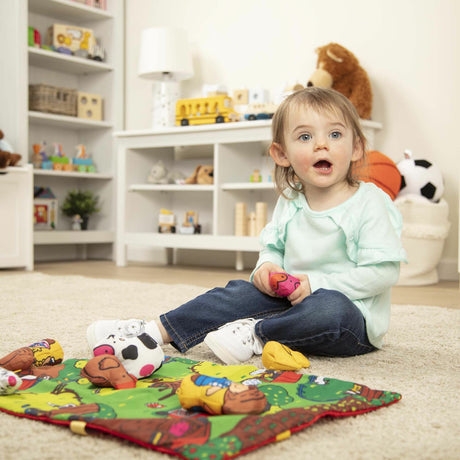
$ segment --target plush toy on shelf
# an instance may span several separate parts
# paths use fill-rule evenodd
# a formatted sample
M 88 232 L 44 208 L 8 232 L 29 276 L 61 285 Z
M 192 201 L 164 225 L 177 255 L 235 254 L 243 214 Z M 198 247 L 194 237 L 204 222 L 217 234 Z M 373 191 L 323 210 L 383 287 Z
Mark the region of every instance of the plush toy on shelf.
M 9 142 L 4 139 L 4 133 L 0 129 L 0 172 L 5 169 L 9 166 L 15 166 L 19 162 L 22 157 L 20 154 L 14 153 L 13 148 Z
M 214 169 L 212 165 L 200 165 L 195 168 L 195 170 L 191 176 L 185 180 L 185 184 L 195 184 L 208 185 L 213 184 L 214 180 Z
M 372 91 L 370 82 L 366 71 L 361 67 L 359 62 L 355 55 L 342 46 L 336 43 L 330 43 L 315 50 L 318 55 L 317 64 L 317 69 L 310 78 L 307 85 L 331 88 L 341 93 L 351 101 L 362 119 L 370 119 L 372 108 Z
M 403 196 L 413 194 L 421 196 L 435 203 L 439 202 L 444 192 L 444 183 L 441 171 L 436 165 L 424 159 L 413 159 L 411 150 L 406 150 L 404 153 L 405 158 L 397 164 L 399 170 L 402 177 L 401 189 L 398 196 Z
M 168 171 L 163 162 L 164 161 L 158 160 L 152 167 L 147 178 L 147 181 L 152 184 L 168 184 L 169 182 Z

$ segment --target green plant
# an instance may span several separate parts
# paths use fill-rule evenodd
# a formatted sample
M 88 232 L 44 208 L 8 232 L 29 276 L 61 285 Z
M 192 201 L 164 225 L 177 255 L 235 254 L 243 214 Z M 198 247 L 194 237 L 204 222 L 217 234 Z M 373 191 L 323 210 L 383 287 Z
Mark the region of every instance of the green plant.
M 84 218 L 88 217 L 91 215 L 100 211 L 100 209 L 98 206 L 99 197 L 92 192 L 88 190 L 84 191 L 78 190 L 69 191 L 66 197 L 62 206 L 62 211 L 65 216 L 72 217 L 77 214 Z

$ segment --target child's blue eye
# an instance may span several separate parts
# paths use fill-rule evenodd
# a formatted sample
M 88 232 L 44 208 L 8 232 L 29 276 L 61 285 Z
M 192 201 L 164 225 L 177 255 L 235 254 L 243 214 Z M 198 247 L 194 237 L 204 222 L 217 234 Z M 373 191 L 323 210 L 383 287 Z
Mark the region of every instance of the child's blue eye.
M 311 135 L 309 134 L 303 134 L 299 136 L 299 139 L 303 141 L 309 141 L 311 139 Z
M 339 131 L 335 131 L 330 134 L 330 135 L 332 139 L 339 139 L 342 135 Z

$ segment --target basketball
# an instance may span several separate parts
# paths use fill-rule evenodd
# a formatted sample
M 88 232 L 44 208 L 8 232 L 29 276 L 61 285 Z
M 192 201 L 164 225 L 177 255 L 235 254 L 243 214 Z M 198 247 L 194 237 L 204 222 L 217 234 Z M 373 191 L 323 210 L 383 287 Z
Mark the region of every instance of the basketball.
M 369 182 L 373 183 L 384 191 L 394 200 L 400 191 L 401 185 L 401 174 L 397 166 L 389 157 L 378 151 L 368 151 L 363 164 L 357 166 L 357 179 L 365 182 Z

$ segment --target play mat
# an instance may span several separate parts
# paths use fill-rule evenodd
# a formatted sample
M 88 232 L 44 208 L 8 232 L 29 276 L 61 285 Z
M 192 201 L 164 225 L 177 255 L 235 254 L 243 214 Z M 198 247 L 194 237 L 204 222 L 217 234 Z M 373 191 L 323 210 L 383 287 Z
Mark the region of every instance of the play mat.
M 360 384 L 319 376 L 260 369 L 247 365 L 227 366 L 175 357 L 167 357 L 161 368 L 149 377 L 138 381 L 136 388 L 119 390 L 111 388 L 98 388 L 79 375 L 87 360 L 70 359 L 47 370 L 48 374 L 30 378 L 24 376 L 21 388 L 13 394 L 0 397 L 0 410 L 10 414 L 62 425 L 69 425 L 74 432 L 86 434 L 96 431 L 123 438 L 145 447 L 187 459 L 221 459 L 235 457 L 270 443 L 286 439 L 293 433 L 306 428 L 325 416 L 339 417 L 359 415 L 394 403 L 402 399 L 400 394 L 388 391 L 374 390 Z M 266 410 L 259 415 L 209 415 L 203 412 L 186 411 L 181 406 L 176 392 L 182 380 L 191 373 L 218 377 L 224 377 L 233 381 L 256 385 L 265 394 L 268 404 Z

